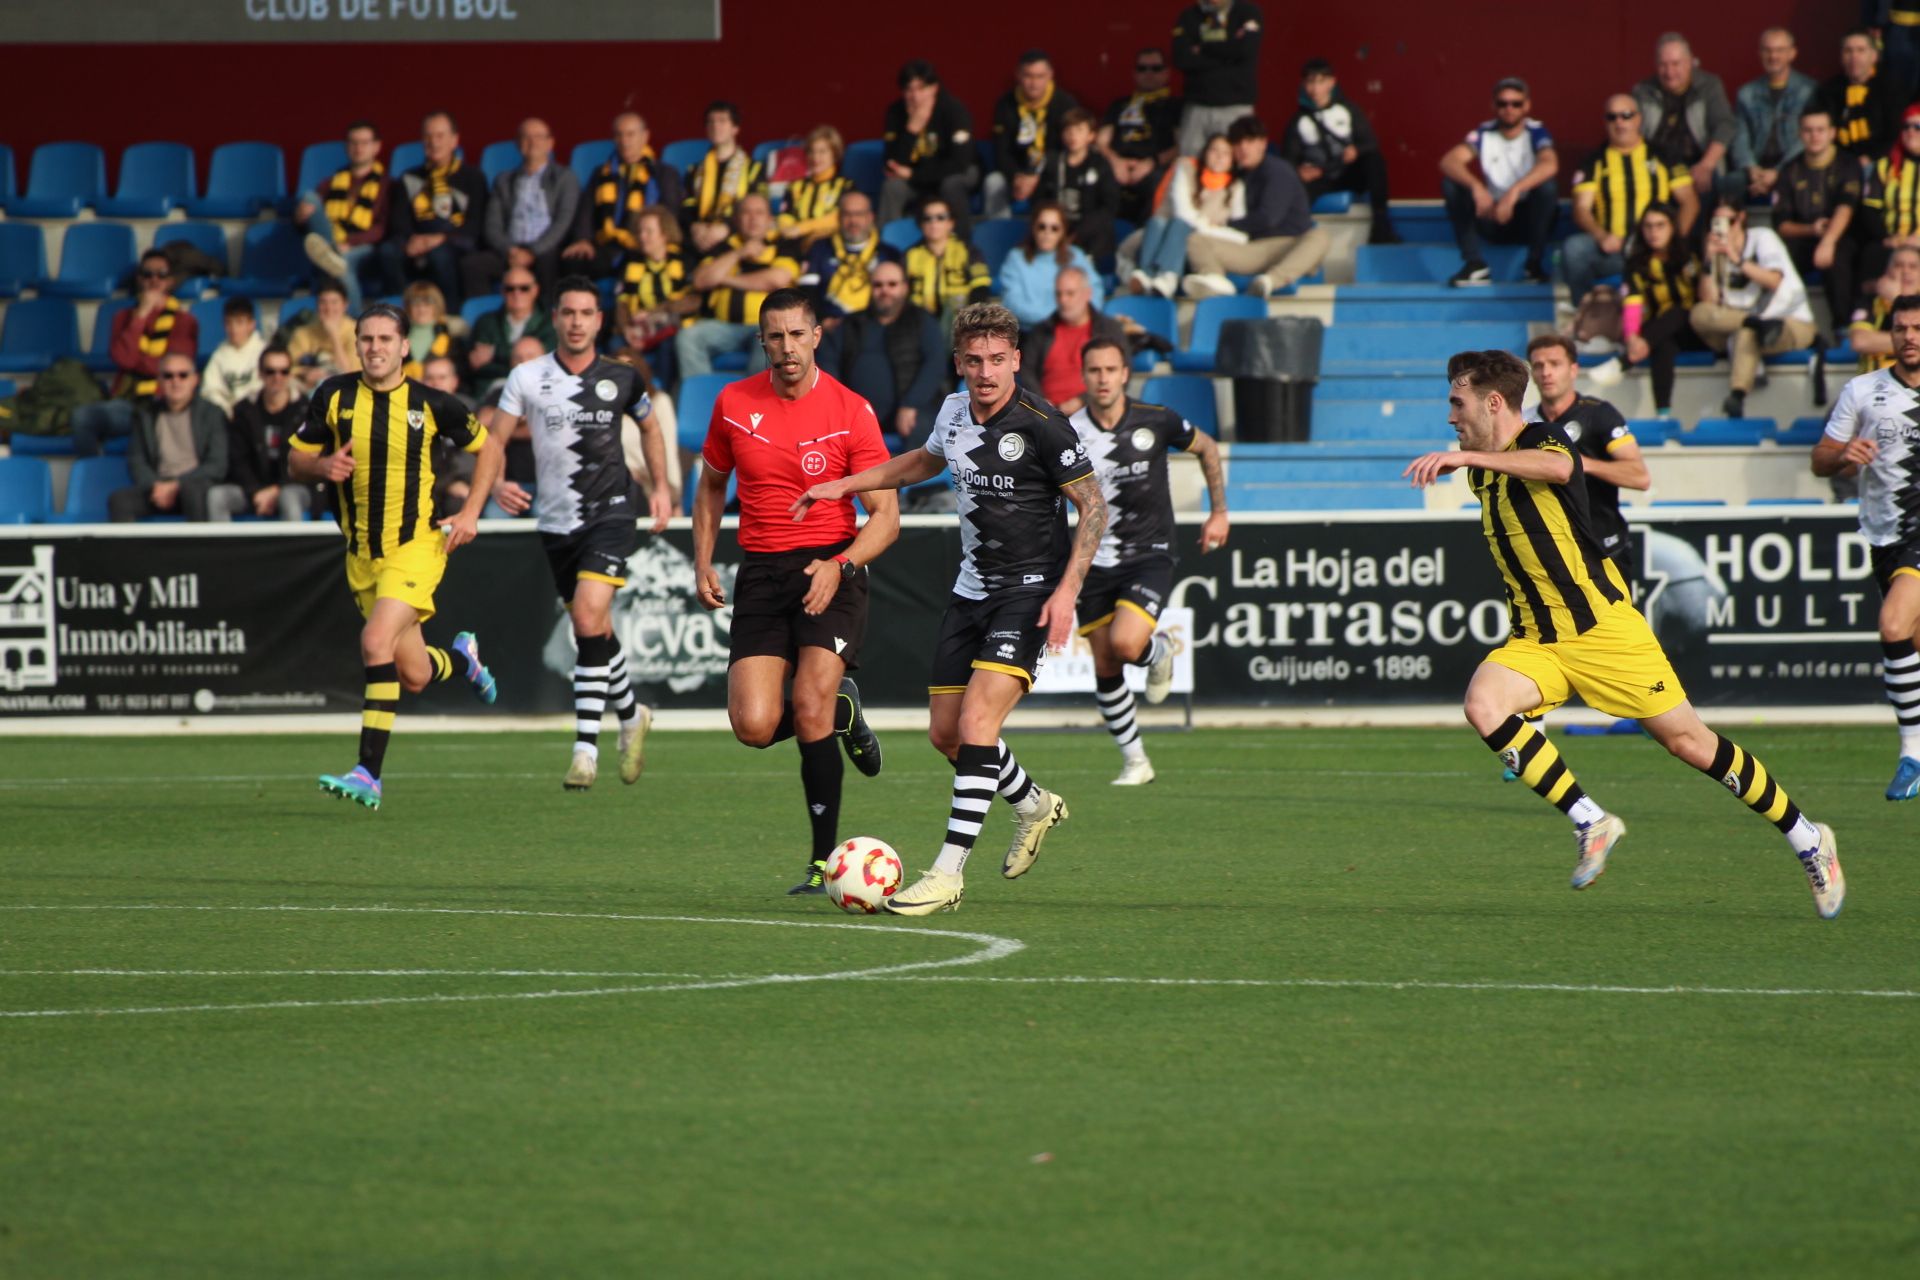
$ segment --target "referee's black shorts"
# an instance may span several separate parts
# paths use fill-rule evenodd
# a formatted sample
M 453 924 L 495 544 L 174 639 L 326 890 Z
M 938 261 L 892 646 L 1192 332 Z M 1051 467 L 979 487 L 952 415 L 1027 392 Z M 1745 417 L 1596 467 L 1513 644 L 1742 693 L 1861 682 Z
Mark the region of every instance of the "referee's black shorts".
M 819 647 L 840 657 L 849 671 L 856 668 L 867 621 L 869 602 L 869 571 L 863 565 L 850 580 L 842 581 L 827 608 L 820 615 L 808 615 L 802 608 L 812 580 L 804 570 L 811 561 L 828 559 L 844 550 L 848 542 L 782 552 L 746 552 L 734 584 L 730 638 L 730 663 L 747 657 L 778 656 L 797 663 L 800 647 Z

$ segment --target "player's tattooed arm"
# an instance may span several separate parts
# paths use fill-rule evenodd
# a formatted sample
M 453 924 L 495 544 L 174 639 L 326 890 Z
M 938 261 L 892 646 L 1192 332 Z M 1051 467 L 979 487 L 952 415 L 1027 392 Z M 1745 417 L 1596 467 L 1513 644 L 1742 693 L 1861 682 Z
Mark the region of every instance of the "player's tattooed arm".
M 1200 541 L 1203 552 L 1210 552 L 1226 544 L 1228 533 L 1227 501 L 1222 464 L 1216 442 L 1205 433 L 1196 431 L 1189 449 L 1199 461 L 1208 491 L 1210 513 L 1203 526 Z
M 1090 474 L 1064 486 L 1064 491 L 1077 510 L 1079 518 L 1068 572 L 1076 586 L 1083 580 L 1107 527 L 1109 516 L 1103 493 L 1095 476 Z

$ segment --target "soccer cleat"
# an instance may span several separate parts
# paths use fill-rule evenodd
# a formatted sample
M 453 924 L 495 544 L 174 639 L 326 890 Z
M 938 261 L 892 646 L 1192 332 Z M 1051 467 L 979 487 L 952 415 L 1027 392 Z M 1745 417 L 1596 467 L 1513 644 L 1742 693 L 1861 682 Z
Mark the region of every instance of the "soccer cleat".
M 597 754 L 576 748 L 563 781 L 563 788 L 568 791 L 585 791 L 591 788 L 597 777 Z
M 840 683 L 838 696 L 848 708 L 848 725 L 841 733 L 843 747 L 848 757 L 862 774 L 868 777 L 878 776 L 882 767 L 882 755 L 880 741 L 865 719 L 857 685 L 850 677 L 843 677 Z
M 623 783 L 630 784 L 637 782 L 644 770 L 644 742 L 650 728 L 653 716 L 650 707 L 640 703 L 632 720 L 622 723 L 619 735 L 620 775 Z
M 378 810 L 381 803 L 381 783 L 362 766 L 357 765 L 344 776 L 320 775 L 319 786 L 322 791 L 340 798 L 350 799 L 370 809 Z
M 1576 827 L 1575 834 L 1580 856 L 1572 875 L 1571 886 L 1576 891 L 1588 887 L 1604 873 L 1611 850 L 1626 833 L 1626 826 L 1619 817 L 1609 814 L 1586 826 Z
M 482 703 L 491 705 L 495 702 L 497 695 L 496 681 L 489 669 L 480 662 L 477 639 L 475 633 L 464 631 L 457 634 L 449 648 L 460 656 L 468 663 L 467 678 L 477 697 Z
M 825 882 L 826 862 L 822 860 L 809 862 L 800 882 L 787 891 L 787 896 L 821 895 L 826 893 Z
M 1118 786 L 1139 786 L 1148 784 L 1154 781 L 1156 776 L 1155 771 L 1149 759 L 1144 755 L 1125 759 L 1121 773 L 1113 781 L 1111 785 Z
M 1170 691 L 1173 678 L 1174 658 L 1173 645 L 1170 639 L 1162 634 L 1161 639 L 1162 651 L 1160 657 L 1146 668 L 1144 698 L 1147 703 L 1156 705 L 1165 701 Z
M 1519 781 L 1520 776 L 1516 771 L 1509 767 L 1503 767 L 1502 774 L 1502 782 L 1510 782 Z
M 958 909 L 964 895 L 963 877 L 958 873 L 948 873 L 929 868 L 915 884 L 895 894 L 885 902 L 885 910 L 891 914 L 907 916 L 922 916 L 941 911 L 953 911 Z
M 303 250 L 310 261 L 324 273 L 337 279 L 346 279 L 348 271 L 348 263 L 329 239 L 316 233 L 311 233 L 303 240 Z
M 1920 795 L 1920 760 L 1909 756 L 1901 756 L 1896 772 L 1885 793 L 1887 800 L 1896 802 L 1914 799 Z
M 1473 262 L 1465 264 L 1449 278 L 1448 283 L 1451 287 L 1482 287 L 1492 284 L 1490 270 L 1484 263 Z
M 1015 811 L 1016 830 L 1003 864 L 1003 876 L 1008 879 L 1018 878 L 1029 870 L 1037 859 L 1041 843 L 1048 831 L 1070 816 L 1063 799 L 1036 785 L 1033 802 L 1025 813 Z
M 1846 894 L 1845 877 L 1837 857 L 1837 842 L 1833 830 L 1826 824 L 1816 822 L 1815 826 L 1820 834 L 1820 845 L 1813 852 L 1799 855 L 1815 900 L 1817 912 L 1824 919 L 1832 919 L 1841 912 Z

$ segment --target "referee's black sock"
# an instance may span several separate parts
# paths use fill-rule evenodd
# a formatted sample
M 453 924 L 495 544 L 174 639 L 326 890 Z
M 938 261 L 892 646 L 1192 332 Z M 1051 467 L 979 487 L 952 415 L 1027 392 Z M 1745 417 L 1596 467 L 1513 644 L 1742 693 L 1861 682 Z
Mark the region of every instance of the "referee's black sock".
M 836 844 L 845 763 L 836 737 L 831 735 L 816 741 L 799 743 L 802 783 L 812 828 L 812 859 L 817 862 L 826 860 Z
M 381 775 L 385 753 L 395 719 L 401 689 L 396 662 L 383 663 L 364 667 L 365 685 L 362 728 L 360 739 L 358 764 L 377 780 Z

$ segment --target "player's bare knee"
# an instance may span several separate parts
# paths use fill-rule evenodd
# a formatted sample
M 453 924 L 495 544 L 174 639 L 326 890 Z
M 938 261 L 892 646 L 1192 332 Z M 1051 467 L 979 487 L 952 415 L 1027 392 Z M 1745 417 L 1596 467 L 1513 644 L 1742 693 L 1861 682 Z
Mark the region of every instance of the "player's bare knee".
M 419 670 L 405 669 L 400 672 L 400 682 L 405 692 L 417 694 L 423 692 L 431 681 L 431 670 Z
M 936 725 L 929 728 L 929 741 L 936 751 L 951 760 L 956 757 L 961 740 L 956 726 L 952 728 Z

